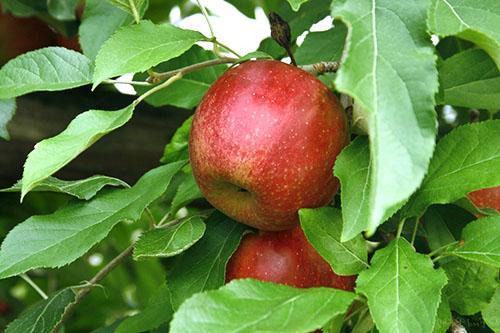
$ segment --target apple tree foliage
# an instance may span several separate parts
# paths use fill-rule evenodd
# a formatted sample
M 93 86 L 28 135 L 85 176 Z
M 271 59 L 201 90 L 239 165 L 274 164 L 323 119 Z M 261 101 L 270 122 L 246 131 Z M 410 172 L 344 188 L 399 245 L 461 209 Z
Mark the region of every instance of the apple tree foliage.
M 43 298 L 33 291 L 5 332 L 91 331 L 100 332 L 311 332 L 321 328 L 326 332 L 444 332 L 452 325 L 487 328 L 500 333 L 500 215 L 495 211 L 479 209 L 467 199 L 468 192 L 500 185 L 500 2 L 496 0 L 351 0 L 226 1 L 249 17 L 255 17 L 255 8 L 278 12 L 291 26 L 294 53 L 299 66 L 325 61 L 340 61 L 337 73 L 323 73 L 318 77 L 344 101 L 351 114 L 352 141 L 337 158 L 333 174 L 340 179 L 341 191 L 330 206 L 299 211 L 301 225 L 309 241 L 339 275 L 358 275 L 355 293 L 326 288 L 300 289 L 247 279 L 225 284 L 225 266 L 245 233 L 253 231 L 212 209 L 201 211 L 195 203 L 204 200 L 191 173 L 187 151 L 191 112 L 167 145 L 159 166 L 145 174 L 132 186 L 113 177 L 97 176 L 75 181 L 60 180 L 53 175 L 105 135 L 132 121 L 141 103 L 193 110 L 212 83 L 233 64 L 255 58 L 285 58 L 285 52 L 270 37 L 263 40 L 255 52 L 240 56 L 213 36 L 183 29 L 168 21 L 168 14 L 175 6 L 184 18 L 202 11 L 199 3 L 182 0 L 86 0 L 80 21 L 74 15 L 78 0 L 0 0 L 3 10 L 18 16 L 39 16 L 63 30 L 76 23 L 82 53 L 54 46 L 23 54 L 4 65 L 0 72 L 0 136 L 8 141 L 7 123 L 15 114 L 15 98 L 37 91 L 58 91 L 83 86 L 94 89 L 113 85 L 120 74 L 135 73 L 132 82 L 138 94 L 133 103 L 118 110 L 83 110 L 62 132 L 37 144 L 26 159 L 22 179 L 0 193 L 19 192 L 21 201 L 31 201 L 35 191 L 47 203 L 18 214 L 1 209 L 0 226 L 0 299 L 10 287 L 14 295 L 26 279 Z M 92 249 L 100 249 L 106 254 L 100 270 L 84 265 Z M 328 16 L 334 26 L 326 31 L 309 31 L 312 25 Z M 137 226 L 144 231 L 139 237 L 130 237 Z

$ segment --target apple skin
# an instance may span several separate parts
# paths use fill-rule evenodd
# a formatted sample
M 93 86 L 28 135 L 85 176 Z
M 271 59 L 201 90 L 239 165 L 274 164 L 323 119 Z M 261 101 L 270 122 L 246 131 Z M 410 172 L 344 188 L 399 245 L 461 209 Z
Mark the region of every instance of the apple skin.
M 496 186 L 498 187 L 487 188 L 475 191 L 468 194 L 469 198 L 476 207 L 481 208 L 488 208 L 496 210 L 498 212 L 500 212 L 500 186 Z
M 264 281 L 279 283 L 299 288 L 322 287 L 331 287 L 350 291 L 354 290 L 356 276 L 340 276 L 334 273 L 330 266 L 308 242 L 299 225 L 292 229 L 283 231 L 271 232 L 261 231 L 257 234 L 249 234 L 244 237 L 239 247 L 228 262 L 226 273 L 226 281 L 242 278 L 252 278 Z
M 349 140 L 346 117 L 335 95 L 322 83 L 312 75 L 296 67 L 275 60 L 259 60 L 246 62 L 228 71 L 213 84 L 202 100 L 194 116 L 190 135 L 189 152 L 194 176 L 204 196 L 212 205 L 237 221 L 264 230 L 286 230 L 298 223 L 298 209 L 319 207 L 328 203 L 339 188 L 338 180 L 333 177 L 333 168 L 336 157 Z
M 54 34 L 45 23 L 35 18 L 21 18 L 5 13 L 0 13 L 0 65 L 2 65 L 9 60 L 29 51 L 49 46 L 55 44 Z

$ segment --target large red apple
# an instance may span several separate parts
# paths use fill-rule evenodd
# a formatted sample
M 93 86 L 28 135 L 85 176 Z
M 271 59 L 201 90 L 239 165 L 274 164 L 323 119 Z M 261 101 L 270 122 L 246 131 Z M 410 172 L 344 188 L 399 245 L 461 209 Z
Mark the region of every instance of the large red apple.
M 488 208 L 493 209 L 500 212 L 500 186 L 496 186 L 498 187 L 487 188 L 479 190 L 469 193 L 469 197 L 474 205 L 480 208 Z
M 347 290 L 353 290 L 356 276 L 340 276 L 335 274 L 329 265 L 308 242 L 299 225 L 292 229 L 283 231 L 271 232 L 260 231 L 259 234 L 250 234 L 245 236 L 236 252 L 232 256 L 227 266 L 226 281 L 241 278 L 254 278 L 260 280 L 284 284 L 295 287 L 304 288 L 324 286 Z
M 55 44 L 55 41 L 53 33 L 47 25 L 38 19 L 32 18 L 21 18 L 8 14 L 0 12 L 0 65 L 17 56 L 26 52 Z
M 246 62 L 228 71 L 217 80 L 205 95 L 194 116 L 190 137 L 189 152 L 194 175 L 203 194 L 212 205 L 236 220 L 263 230 L 282 230 L 290 228 L 298 223 L 298 209 L 318 207 L 327 204 L 338 189 L 338 181 L 332 175 L 335 158 L 348 141 L 348 133 L 345 115 L 338 101 L 328 88 L 312 75 L 298 68 L 278 61 L 260 60 Z

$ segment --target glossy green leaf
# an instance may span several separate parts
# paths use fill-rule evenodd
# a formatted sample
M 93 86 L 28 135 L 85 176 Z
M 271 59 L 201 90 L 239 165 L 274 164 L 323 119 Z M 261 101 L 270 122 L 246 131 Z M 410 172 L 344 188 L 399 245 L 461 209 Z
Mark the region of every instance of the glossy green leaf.
M 188 172 L 185 179 L 183 181 L 179 186 L 172 202 L 171 214 L 175 214 L 181 208 L 187 205 L 193 201 L 197 199 L 204 198 L 193 176 L 192 172 Z
M 445 36 L 456 35 L 461 38 L 468 40 L 478 45 L 487 51 L 500 68 L 500 3 L 496 0 L 431 0 L 429 8 L 428 25 L 431 31 L 440 36 Z
M 139 16 L 139 13 L 144 12 L 145 6 L 147 6 L 148 1 L 146 0 L 106 0 L 108 1 L 116 7 L 134 16 L 134 12 L 138 14 Z
M 342 226 L 342 221 L 341 212 L 334 208 L 324 207 L 313 209 L 303 209 L 299 210 L 299 214 L 301 226 L 307 238 L 324 259 L 330 264 L 336 274 L 343 275 L 354 275 L 369 267 L 367 249 L 364 238 L 360 235 L 347 242 L 340 242 Z
M 481 262 L 495 267 L 500 268 L 500 214 L 496 214 L 498 215 L 478 219 L 465 227 L 462 234 L 463 245 L 455 248 L 451 253 L 468 260 Z
M 66 288 L 59 291 L 49 297 L 48 299 L 40 301 L 26 310 L 15 320 L 9 324 L 5 332 L 6 333 L 24 333 L 28 332 L 45 333 L 49 333 L 53 332 L 53 328 L 59 323 L 66 308 L 69 305 L 75 300 L 75 293 L 70 288 Z
M 368 229 L 369 213 L 370 172 L 370 151 L 368 138 L 363 136 L 358 136 L 350 145 L 344 148 L 336 160 L 334 168 L 334 173 L 340 180 L 342 190 L 341 193 L 341 199 L 343 223 L 341 241 L 347 241 L 354 238 L 363 231 Z
M 500 285 L 496 290 L 496 291 L 490 302 L 482 311 L 482 316 L 486 324 L 495 332 L 500 332 L 500 315 L 499 317 L 500 309 Z
M 441 103 L 450 105 L 474 108 L 496 109 L 500 109 L 500 73 L 496 65 L 490 57 L 482 49 L 467 49 L 445 60 L 439 67 L 440 80 L 444 95 Z
M 349 28 L 350 39 L 341 68 L 337 73 L 335 84 L 339 91 L 353 97 L 366 114 L 370 143 L 369 185 L 361 202 L 355 204 L 368 206 L 359 208 L 367 213 L 360 216 L 369 234 L 374 233 L 377 227 L 401 207 L 420 184 L 427 170 L 428 164 L 434 148 L 436 125 L 434 106 L 434 96 L 438 89 L 438 83 L 433 52 L 425 23 L 428 5 L 428 1 L 415 1 L 402 3 L 396 1 L 334 0 L 332 6 L 332 16 L 341 19 Z
M 319 288 L 299 289 L 277 284 L 248 279 L 233 281 L 220 289 L 195 295 L 185 302 L 174 315 L 171 325 L 170 333 L 199 332 L 209 333 L 230 332 L 278 332 L 282 333 L 291 332 L 312 332 L 320 328 L 336 315 L 345 313 L 355 297 L 354 293 L 344 291 L 331 288 Z
M 94 60 L 103 44 L 107 41 L 116 30 L 122 26 L 131 23 L 133 19 L 128 13 L 117 8 L 112 5 L 107 1 L 103 0 L 86 0 L 82 21 L 79 27 L 79 40 L 84 54 L 89 58 Z
M 47 11 L 47 0 L 2 0 L 2 10 L 9 12 L 17 16 L 25 17 L 30 16 L 36 15 Z
M 452 316 L 448 300 L 444 294 L 441 295 L 441 300 L 438 307 L 436 320 L 433 328 L 432 333 L 446 333 L 452 322 Z
M 68 181 L 69 180 L 63 180 L 53 177 L 48 177 L 37 184 L 31 191 L 34 192 L 52 192 L 68 194 L 84 200 L 88 200 L 95 196 L 104 186 L 119 186 L 128 187 L 128 184 L 116 178 L 104 176 L 96 175 L 85 179 Z M 9 188 L 0 190 L 0 192 L 21 192 L 22 186 L 22 180 L 19 180 L 16 184 Z
M 136 242 L 133 255 L 136 260 L 158 257 L 171 257 L 179 254 L 185 251 L 197 242 L 204 234 L 206 228 L 201 218 L 191 218 L 174 227 L 168 228 L 160 228 L 143 233 L 137 242 Z
M 76 7 L 80 0 L 47 0 L 47 3 L 49 14 L 58 20 L 72 20 L 76 19 Z
M 7 140 L 11 139 L 7 130 L 7 125 L 14 115 L 16 110 L 16 103 L 15 99 L 0 99 L 0 138 L 2 138 Z
M 500 120 L 492 120 L 458 127 L 442 139 L 438 143 L 427 174 L 419 189 L 414 195 L 404 210 L 405 216 L 416 216 L 422 213 L 430 205 L 436 203 L 450 203 L 464 197 L 470 192 L 482 188 L 492 187 L 500 185 L 500 145 L 493 144 L 500 141 Z
M 287 0 L 290 5 L 294 11 L 298 11 L 303 3 L 304 3 L 310 0 Z
M 227 65 L 220 65 L 207 67 L 185 75 L 180 79 L 170 85 L 168 89 L 164 89 L 146 98 L 147 102 L 156 107 L 167 105 L 171 105 L 182 108 L 190 109 L 197 106 L 213 82 L 227 69 Z M 205 50 L 195 44 L 192 48 L 180 56 L 167 62 L 161 64 L 154 69 L 158 72 L 164 72 L 181 68 L 198 63 L 213 59 L 215 58 L 213 52 Z M 147 91 L 144 87 L 137 87 L 136 90 L 140 93 Z
M 206 225 L 206 230 L 204 236 L 194 245 L 190 249 L 175 257 L 167 264 L 167 281 L 171 291 L 173 308 L 177 309 L 183 301 L 198 292 L 217 288 L 223 285 L 225 280 L 225 267 L 230 257 L 236 249 L 247 227 L 230 219 L 217 211 L 205 221 Z
M 435 271 L 431 260 L 425 255 L 416 253 L 412 246 L 403 237 L 392 241 L 386 248 L 376 251 L 371 263 L 371 268 L 360 273 L 358 277 L 356 291 L 365 295 L 368 299 L 368 306 L 378 329 L 382 332 L 431 332 L 435 322 L 437 310 L 441 299 L 441 290 L 446 283 L 446 276 L 441 269 Z
M 142 311 L 135 315 L 127 318 L 121 322 L 113 333 L 138 333 L 152 330 L 158 327 L 162 324 L 170 321 L 172 317 L 173 313 L 168 286 L 163 284 L 151 298 L 146 306 Z
M 332 29 L 326 31 L 316 32 L 310 32 L 306 37 L 303 43 L 294 54 L 296 60 L 299 65 L 311 64 L 323 61 L 336 61 L 340 60 L 344 46 L 347 33 L 347 27 L 341 21 L 337 21 Z
M 3 66 L 0 72 L 0 99 L 7 99 L 37 91 L 53 91 L 64 90 L 89 84 L 91 83 L 92 73 L 91 61 L 83 55 L 75 51 L 60 47 L 48 47 L 20 55 Z
M 63 132 L 51 138 L 41 141 L 35 145 L 35 149 L 29 154 L 25 163 L 22 181 L 22 198 L 39 183 L 59 170 L 98 140 L 103 136 L 128 122 L 132 116 L 133 112 L 133 106 L 129 106 L 121 110 L 115 111 L 109 111 L 91 110 L 78 115 L 68 126 Z
M 441 265 L 445 271 L 448 278 L 448 283 L 443 291 L 449 301 L 451 309 L 462 315 L 472 315 L 486 308 L 498 285 L 497 276 L 498 278 L 498 269 L 491 266 L 476 262 L 455 258 Z
M 84 202 L 79 201 L 68 205 L 49 215 L 32 216 L 12 229 L 4 240 L 0 249 L 0 278 L 5 278 L 19 274 L 35 268 L 50 267 L 60 267 L 70 263 L 83 255 L 96 244 L 106 237 L 112 228 L 118 223 L 125 220 L 134 221 L 140 218 L 144 209 L 165 192 L 171 179 L 186 162 L 182 161 L 159 167 L 148 172 L 132 187 L 127 189 L 118 189 L 98 195 L 92 200 Z
M 162 62 L 176 57 L 182 54 L 192 47 L 196 42 L 206 40 L 207 38 L 195 31 L 181 29 L 169 24 L 156 25 L 149 21 L 141 21 L 139 24 L 123 27 L 119 30 L 103 45 L 96 58 L 95 63 L 95 70 L 93 80 L 94 84 L 94 88 L 104 80 L 113 77 L 128 73 L 143 72 Z
M 176 131 L 173 136 L 171 140 L 165 147 L 163 156 L 161 159 L 161 163 L 168 163 L 188 158 L 188 149 L 189 135 L 192 121 L 193 117 L 192 116 L 183 122 L 183 123 Z

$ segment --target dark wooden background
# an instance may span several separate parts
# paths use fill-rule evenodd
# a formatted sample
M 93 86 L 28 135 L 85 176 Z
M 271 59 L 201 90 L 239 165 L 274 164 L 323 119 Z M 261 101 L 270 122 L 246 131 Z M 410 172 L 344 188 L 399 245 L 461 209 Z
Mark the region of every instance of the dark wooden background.
M 63 179 L 78 179 L 97 174 L 117 177 L 133 184 L 143 173 L 159 164 L 165 144 L 169 141 L 175 130 L 193 111 L 170 107 L 154 108 L 143 102 L 135 111 L 132 119 L 127 124 L 104 137 L 55 175 Z M 52 93 L 38 93 L 18 98 L 16 114 L 8 126 L 11 137 L 10 141 L 0 140 L 0 188 L 8 187 L 21 178 L 23 165 L 27 155 L 38 141 L 55 135 L 65 129 L 71 120 L 80 113 L 90 109 L 117 110 L 131 103 L 134 97 L 123 95 L 113 91 L 102 90 L 91 93 L 88 86 L 68 91 Z

